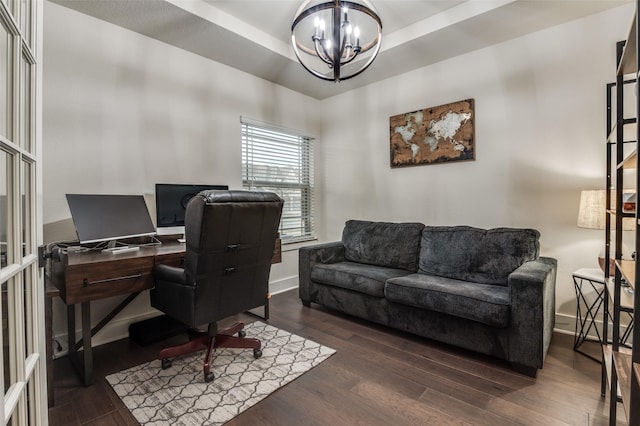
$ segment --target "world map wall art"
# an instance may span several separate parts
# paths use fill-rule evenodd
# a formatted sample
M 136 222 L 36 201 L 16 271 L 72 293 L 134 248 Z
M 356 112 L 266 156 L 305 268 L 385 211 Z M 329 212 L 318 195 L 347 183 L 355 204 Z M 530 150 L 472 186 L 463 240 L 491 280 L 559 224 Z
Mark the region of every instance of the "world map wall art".
M 392 168 L 418 165 L 443 163 L 456 161 L 475 160 L 474 99 L 468 99 L 452 103 L 397 115 L 390 117 L 390 164 Z

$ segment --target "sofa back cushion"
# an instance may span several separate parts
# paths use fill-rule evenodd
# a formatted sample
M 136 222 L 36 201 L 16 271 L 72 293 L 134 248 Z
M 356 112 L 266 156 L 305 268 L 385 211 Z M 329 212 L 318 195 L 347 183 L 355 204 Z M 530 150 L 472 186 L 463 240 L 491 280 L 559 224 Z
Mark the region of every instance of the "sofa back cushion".
M 424 225 L 420 223 L 401 223 L 375 222 L 355 220 L 348 220 L 345 225 L 342 236 L 342 241 L 345 248 L 345 258 L 349 261 L 406 270 L 413 272 L 417 272 L 418 255 L 421 236 Z
M 537 259 L 539 255 L 539 232 L 533 229 L 499 228 L 487 230 L 465 226 L 441 227 L 427 226 L 423 229 L 419 260 L 419 272 L 429 274 L 472 282 L 487 284 L 508 285 L 508 275 L 525 262 Z

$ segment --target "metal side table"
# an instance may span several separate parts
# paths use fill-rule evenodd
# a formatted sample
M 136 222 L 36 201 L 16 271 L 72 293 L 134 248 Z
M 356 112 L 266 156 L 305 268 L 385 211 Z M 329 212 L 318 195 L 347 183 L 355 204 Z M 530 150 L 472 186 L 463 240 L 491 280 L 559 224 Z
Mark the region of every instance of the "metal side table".
M 573 279 L 576 296 L 576 320 L 573 350 L 578 352 L 597 362 L 601 363 L 601 360 L 581 350 L 580 347 L 583 343 L 588 341 L 602 343 L 603 339 L 597 325 L 598 313 L 603 304 L 605 295 L 605 280 L 603 270 L 595 268 L 582 268 L 573 272 Z M 596 338 L 590 337 L 589 332 L 595 333 Z

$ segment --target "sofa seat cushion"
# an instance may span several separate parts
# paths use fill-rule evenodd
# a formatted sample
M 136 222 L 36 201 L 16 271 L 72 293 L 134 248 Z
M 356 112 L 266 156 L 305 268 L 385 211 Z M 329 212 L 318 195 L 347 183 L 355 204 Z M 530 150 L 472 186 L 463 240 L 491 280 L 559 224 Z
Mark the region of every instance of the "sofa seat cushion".
M 508 327 L 510 318 L 510 303 L 509 288 L 504 286 L 473 283 L 431 275 L 417 273 L 401 277 L 389 279 L 385 287 L 385 297 L 391 302 L 422 308 L 472 320 L 492 326 Z
M 316 282 L 337 287 L 340 287 L 372 296 L 382 298 L 384 297 L 384 286 L 386 280 L 411 274 L 405 270 L 388 268 L 351 262 L 340 262 L 329 264 L 317 264 L 313 266 L 311 273 L 311 279 Z
M 537 259 L 539 255 L 539 231 L 532 229 L 520 228 L 498 228 L 486 230 L 467 226 L 426 226 L 423 230 L 419 260 L 419 272 L 449 278 L 477 283 L 488 284 L 507 285 L 509 274 L 526 262 Z
M 401 223 L 375 222 L 356 220 L 348 220 L 345 225 L 342 236 L 342 241 L 345 248 L 345 259 L 352 262 L 383 266 L 396 269 L 404 269 L 411 272 L 417 271 L 419 249 L 424 225 L 420 223 Z

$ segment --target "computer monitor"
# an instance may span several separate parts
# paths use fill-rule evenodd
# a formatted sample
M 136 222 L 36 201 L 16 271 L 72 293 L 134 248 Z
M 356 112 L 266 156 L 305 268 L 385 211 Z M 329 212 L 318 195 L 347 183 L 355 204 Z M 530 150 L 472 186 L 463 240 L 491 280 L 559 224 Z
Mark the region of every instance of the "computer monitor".
M 85 194 L 67 194 L 66 196 L 78 238 L 81 244 L 116 240 L 144 236 L 153 236 L 156 232 L 143 196 L 139 195 L 107 195 Z
M 186 184 L 156 184 L 155 188 L 157 229 L 158 235 L 169 235 L 184 234 L 185 230 L 185 211 L 188 203 L 191 198 L 203 190 L 228 190 L 228 185 Z

